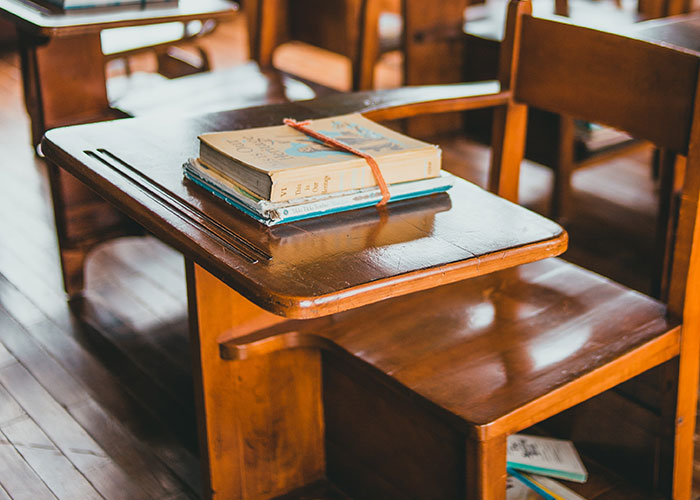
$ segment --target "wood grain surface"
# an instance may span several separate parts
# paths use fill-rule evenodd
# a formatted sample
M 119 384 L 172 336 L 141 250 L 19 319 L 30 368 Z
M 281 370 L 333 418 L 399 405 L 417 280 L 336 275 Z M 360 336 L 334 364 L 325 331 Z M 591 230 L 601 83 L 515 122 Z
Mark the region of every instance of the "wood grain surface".
M 561 253 L 566 247 L 566 236 L 559 226 L 520 207 L 508 203 L 461 180 L 448 193 L 390 205 L 386 217 L 372 208 L 267 228 L 182 179 L 181 165 L 187 158 L 197 156 L 197 135 L 206 131 L 223 130 L 275 124 L 288 115 L 300 120 L 320 115 L 304 104 L 286 104 L 207 115 L 174 123 L 164 119 L 138 119 L 51 131 L 43 145 L 48 158 L 63 166 L 131 216 L 261 306 L 276 313 L 296 317 L 309 317 L 332 313 L 390 297 L 470 277 Z

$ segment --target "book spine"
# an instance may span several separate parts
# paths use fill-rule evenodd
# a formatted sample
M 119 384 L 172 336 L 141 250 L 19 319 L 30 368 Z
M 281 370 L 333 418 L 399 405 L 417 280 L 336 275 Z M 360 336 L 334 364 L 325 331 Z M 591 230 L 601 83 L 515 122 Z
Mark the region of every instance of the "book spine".
M 272 177 L 272 186 L 269 200 L 273 202 L 289 201 L 294 199 L 371 187 L 378 185 L 370 168 L 363 159 L 359 159 L 354 165 L 339 169 L 326 169 L 314 175 L 299 177 L 292 171 L 283 171 L 276 174 Z M 378 163 L 387 184 L 392 184 L 439 176 L 441 161 L 440 157 L 441 151 L 437 148 L 431 148 L 419 156 L 407 156 L 405 161 L 398 161 L 394 158 L 388 161 Z
M 352 196 L 332 196 L 327 199 L 295 205 L 280 206 L 280 204 L 261 202 L 261 206 L 265 207 L 264 215 L 281 221 L 285 220 L 306 218 L 317 215 L 334 213 L 340 211 L 363 208 L 376 205 L 381 200 L 381 194 L 377 189 L 370 192 L 359 193 Z M 391 197 L 390 202 L 397 201 L 445 191 L 452 185 L 451 181 L 446 181 L 442 179 L 429 179 L 425 181 L 413 181 L 412 186 L 390 186 Z
M 567 480 L 582 483 L 587 480 L 587 475 L 573 472 L 541 467 L 515 462 L 507 462 L 508 466 L 521 471 L 534 474 L 549 476 L 554 478 Z
M 544 476 L 531 475 L 527 476 L 534 482 L 551 493 L 556 498 L 562 500 L 586 500 L 585 498 L 558 482 L 550 478 Z
M 269 226 L 281 223 L 297 221 L 319 216 L 355 209 L 364 208 L 375 205 L 381 197 L 378 193 L 365 193 L 354 196 L 339 196 L 304 204 L 283 206 L 275 206 L 267 202 L 256 203 L 233 192 L 228 192 L 210 181 L 186 169 L 185 176 L 203 188 L 259 221 Z M 409 183 L 415 185 L 412 189 L 408 186 L 402 186 L 394 195 L 391 201 L 397 201 L 446 191 L 453 183 L 449 175 L 444 177 Z M 421 187 L 415 187 L 416 183 Z
M 262 216 L 277 218 L 285 216 L 297 216 L 312 213 L 326 212 L 347 206 L 361 207 L 375 205 L 381 198 L 381 193 L 377 187 L 373 187 L 345 192 L 280 202 L 274 202 L 259 199 L 250 193 L 245 187 L 221 174 L 203 165 L 196 160 L 191 159 L 183 165 L 185 175 L 191 178 L 195 177 L 239 201 Z M 393 201 L 405 199 L 407 195 L 418 195 L 429 194 L 446 190 L 453 185 L 453 177 L 449 174 L 443 173 L 436 177 L 390 185 L 389 190 Z

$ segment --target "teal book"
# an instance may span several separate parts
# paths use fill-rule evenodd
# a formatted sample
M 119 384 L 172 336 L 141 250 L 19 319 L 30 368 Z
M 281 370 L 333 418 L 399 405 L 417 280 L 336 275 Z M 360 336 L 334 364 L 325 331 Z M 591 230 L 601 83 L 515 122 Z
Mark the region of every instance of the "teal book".
M 507 466 L 515 470 L 578 482 L 586 482 L 588 474 L 572 442 L 565 440 L 519 434 L 508 436 L 507 447 Z

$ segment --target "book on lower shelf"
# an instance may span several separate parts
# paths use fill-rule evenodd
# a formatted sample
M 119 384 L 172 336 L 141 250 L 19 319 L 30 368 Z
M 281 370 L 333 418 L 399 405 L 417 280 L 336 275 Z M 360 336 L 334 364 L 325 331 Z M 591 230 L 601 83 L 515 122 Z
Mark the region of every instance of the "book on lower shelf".
M 199 160 L 205 165 L 236 182 L 262 199 L 279 202 L 372 187 L 378 183 L 366 159 L 349 152 L 338 150 L 289 126 L 281 125 L 267 127 L 201 134 Z M 358 114 L 352 114 L 313 120 L 308 123 L 307 128 L 373 156 L 387 184 L 395 184 L 440 176 L 441 152 L 437 146 L 411 138 L 380 125 Z
M 514 470 L 578 482 L 586 482 L 588 474 L 572 442 L 565 440 L 544 437 L 519 434 L 508 436 L 507 443 L 507 466 Z
M 184 174 L 187 178 L 244 213 L 264 224 L 270 226 L 351 210 L 373 206 L 381 199 L 381 193 L 378 187 L 372 187 L 279 202 L 274 202 L 263 199 L 240 184 L 213 169 L 209 168 L 195 159 L 191 159 L 183 165 Z M 446 191 L 454 184 L 454 176 L 446 172 L 442 172 L 438 177 L 393 184 L 389 186 L 392 201 L 398 201 Z
M 506 482 L 506 500 L 541 500 L 542 496 L 540 495 L 523 482 L 517 479 L 513 475 L 508 475 Z
M 508 467 L 507 471 L 509 475 L 507 480 L 512 481 L 507 484 L 507 500 L 512 500 L 516 498 L 526 500 L 536 499 L 553 500 L 588 500 L 561 483 L 549 477 L 519 471 Z M 510 493 L 508 487 L 509 483 L 515 492 Z M 523 487 L 530 492 L 519 492 Z M 517 488 L 515 485 L 516 481 L 518 484 Z

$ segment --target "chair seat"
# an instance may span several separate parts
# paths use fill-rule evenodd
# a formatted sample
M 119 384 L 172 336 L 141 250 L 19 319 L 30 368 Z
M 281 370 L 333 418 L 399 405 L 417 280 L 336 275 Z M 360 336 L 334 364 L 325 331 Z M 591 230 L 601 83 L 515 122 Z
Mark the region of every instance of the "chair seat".
M 187 76 L 171 80 L 152 74 L 141 74 L 110 79 L 107 89 L 110 103 L 113 107 L 132 116 L 140 116 L 156 114 L 186 114 L 211 112 L 298 100 L 310 99 L 330 90 L 317 85 L 312 86 L 278 71 L 273 70 L 261 71 L 257 63 L 247 63 L 231 68 Z
M 485 276 L 390 300 L 315 321 L 284 323 L 222 345 L 222 355 L 227 358 L 244 358 L 252 354 L 269 339 L 280 341 L 280 334 L 293 328 L 298 334 L 287 340 L 287 345 L 312 345 L 320 339 L 319 346 L 344 352 L 370 365 L 441 410 L 455 416 L 468 426 L 509 425 L 508 418 L 530 406 L 547 406 L 547 399 L 556 391 L 572 392 L 563 398 L 564 408 L 556 404 L 551 408 L 560 411 L 594 395 L 585 393 L 595 387 L 598 393 L 648 368 L 646 358 L 669 359 L 679 352 L 679 323 L 666 317 L 666 306 L 655 300 L 560 259 L 547 259 Z M 593 383 L 585 377 L 600 368 L 615 367 L 614 360 L 639 355 L 635 373 L 614 371 Z

